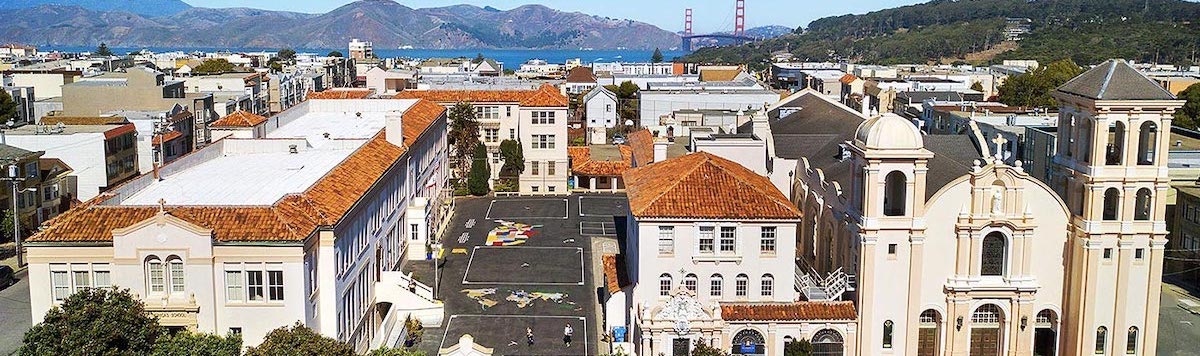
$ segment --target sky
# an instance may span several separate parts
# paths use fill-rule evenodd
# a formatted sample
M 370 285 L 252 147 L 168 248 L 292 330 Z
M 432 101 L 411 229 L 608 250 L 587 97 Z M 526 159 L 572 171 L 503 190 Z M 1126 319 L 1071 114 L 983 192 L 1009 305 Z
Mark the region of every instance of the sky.
M 558 10 L 583 12 L 587 14 L 647 22 L 669 31 L 682 31 L 684 24 L 684 10 L 692 7 L 694 32 L 703 33 L 732 30 L 734 25 L 735 0 L 395 0 L 403 5 L 415 8 L 436 7 L 461 4 L 465 3 L 482 7 L 489 6 L 505 10 L 528 4 L 541 4 Z M 746 28 L 769 25 L 780 25 L 795 28 L 822 17 L 852 13 L 861 13 L 922 2 L 917 0 L 746 0 Z M 313 13 L 322 13 L 351 2 L 350 0 L 183 0 L 192 6 L 205 7 L 245 7 Z

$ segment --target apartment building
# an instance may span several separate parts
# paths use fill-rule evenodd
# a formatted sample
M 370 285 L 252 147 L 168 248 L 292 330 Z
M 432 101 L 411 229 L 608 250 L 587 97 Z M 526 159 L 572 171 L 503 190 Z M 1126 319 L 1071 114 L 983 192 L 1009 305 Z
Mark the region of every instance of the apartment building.
M 567 137 L 568 99 L 552 86 L 544 85 L 535 90 L 406 90 L 395 96 L 404 99 L 420 98 L 433 101 L 449 108 L 460 102 L 470 103 L 474 107 L 476 116 L 480 124 L 480 140 L 487 146 L 490 157 L 493 185 L 498 178 L 503 162 L 499 154 L 500 143 L 504 140 L 518 140 L 522 146 L 526 167 L 519 177 L 519 193 L 533 195 L 556 194 L 569 194 L 567 181 L 570 170 L 567 151 Z
M 75 122 L 66 117 L 56 117 L 54 124 L 27 125 L 7 130 L 3 133 L 7 144 L 29 150 L 44 151 L 46 157 L 57 158 L 73 169 L 77 180 L 77 200 L 86 201 L 138 174 L 137 130 L 134 125 L 119 117 L 90 117 L 81 120 L 80 124 L 64 124 Z M 57 122 L 65 122 L 59 126 Z
M 226 138 L 98 196 L 61 216 L 27 242 L 33 323 L 40 322 L 49 309 L 81 288 L 112 286 L 130 289 L 145 302 L 147 311 L 168 329 L 241 334 L 246 346 L 258 345 L 270 330 L 299 322 L 323 335 L 353 344 L 360 353 L 381 346 L 396 346 L 406 318 L 412 317 L 433 328 L 445 318 L 440 302 L 433 302 L 430 288 L 396 271 L 405 259 L 424 256 L 426 244 L 445 218 L 447 155 L 445 109 L 433 103 L 416 100 L 313 99 L 270 118 L 263 138 Z
M 210 93 L 187 93 L 184 81 L 168 80 L 165 74 L 143 67 L 133 67 L 124 72 L 110 73 L 77 81 L 63 86 L 62 109 L 62 116 L 94 116 L 109 112 L 125 110 L 136 111 L 147 110 L 151 111 L 170 110 L 177 105 L 192 113 L 195 121 L 193 127 L 194 146 L 200 147 L 208 143 L 207 125 L 219 117 L 215 108 L 214 96 Z

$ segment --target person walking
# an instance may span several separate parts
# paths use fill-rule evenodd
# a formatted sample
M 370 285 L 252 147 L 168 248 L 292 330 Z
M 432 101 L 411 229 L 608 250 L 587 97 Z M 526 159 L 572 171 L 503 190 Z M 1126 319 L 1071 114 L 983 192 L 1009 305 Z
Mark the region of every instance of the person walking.
M 564 335 L 563 339 L 565 346 L 569 348 L 571 345 L 573 333 L 573 329 L 570 324 L 566 324 L 565 328 L 564 329 Z
M 527 327 L 527 345 L 530 346 L 534 345 L 534 336 L 531 328 Z

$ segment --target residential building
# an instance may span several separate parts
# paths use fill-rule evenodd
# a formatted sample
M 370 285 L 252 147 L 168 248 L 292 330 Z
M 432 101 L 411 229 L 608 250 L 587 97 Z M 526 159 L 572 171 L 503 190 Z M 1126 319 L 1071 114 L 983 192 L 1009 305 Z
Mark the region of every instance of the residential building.
M 672 75 L 681 75 L 685 73 L 685 64 L 681 63 L 659 63 L 639 62 L 635 63 L 631 62 L 598 62 L 592 64 L 592 70 L 596 73 L 606 73 L 610 75 L 629 75 L 638 76 L 649 75 L 653 76 Z
M 539 59 L 531 59 L 520 65 L 518 70 L 513 74 L 520 78 L 532 78 L 555 79 L 564 77 L 564 65 L 549 63 L 547 61 Z
M 396 69 L 386 69 L 379 67 L 373 67 L 365 73 L 366 87 L 372 89 L 377 93 L 384 94 L 394 94 L 404 90 L 412 90 L 418 88 L 418 77 L 416 71 Z
M 415 100 L 312 99 L 269 119 L 267 137 L 254 139 L 227 138 L 98 196 L 59 217 L 28 241 L 29 278 L 33 323 L 39 323 L 48 311 L 72 293 L 85 288 L 112 286 L 131 289 L 165 328 L 220 334 L 238 333 L 247 347 L 259 344 L 270 330 L 298 322 L 325 336 L 352 344 L 359 353 L 382 346 L 397 347 L 407 317 L 431 327 L 440 325 L 445 316 L 440 302 L 432 301 L 431 288 L 397 271 L 404 260 L 424 255 L 424 246 L 443 224 L 446 199 L 446 110 L 433 103 Z
M 780 95 L 772 90 L 750 87 L 734 87 L 745 85 L 737 82 L 727 82 L 732 84 L 716 83 L 705 83 L 701 86 L 687 88 L 674 86 L 658 88 L 652 84 L 649 90 L 642 90 L 639 95 L 640 125 L 648 127 L 662 125 L 662 117 L 668 117 L 673 112 L 684 109 L 708 109 L 743 110 L 751 111 L 760 110 L 768 104 L 779 101 Z
M 351 59 L 360 60 L 376 57 L 373 51 L 373 44 L 368 41 L 361 41 L 355 37 L 348 43 L 348 54 Z
M 133 124 L 111 118 L 99 118 L 106 124 L 52 125 L 28 125 L 4 131 L 6 144 L 29 150 L 44 151 L 46 157 L 57 158 L 73 169 L 77 180 L 77 200 L 86 201 L 138 174 L 137 131 Z
M 314 90 L 310 85 L 310 81 L 305 80 L 303 73 L 293 72 L 289 73 L 268 74 L 268 113 L 275 114 L 288 109 L 304 100 L 308 94 Z
M 63 116 L 86 117 L 116 111 L 163 111 L 172 110 L 177 104 L 194 115 L 193 133 L 194 147 L 200 147 L 208 143 L 207 125 L 219 117 L 215 109 L 214 96 L 210 93 L 187 93 L 184 81 L 168 80 L 164 74 L 144 67 L 135 67 L 121 73 L 111 73 L 78 81 L 63 85 Z M 63 159 L 78 171 L 84 170 L 81 166 Z
M 1172 189 L 1177 192 L 1174 207 L 1167 217 L 1171 237 L 1166 246 L 1164 272 L 1169 273 L 1176 279 L 1191 285 L 1200 285 L 1200 270 L 1197 261 L 1200 261 L 1200 186 L 1195 182 L 1172 184 Z
M 598 87 L 597 77 L 594 73 L 591 68 L 582 66 L 577 66 L 569 70 L 563 87 L 567 95 L 578 95 L 590 92 L 594 88 Z
M 6 92 L 16 105 L 16 117 L 7 119 L 12 121 L 14 125 L 33 123 L 37 121 L 33 87 L 0 86 L 0 90 Z
M 567 135 L 568 99 L 556 88 L 547 84 L 535 90 L 405 90 L 395 96 L 400 99 L 424 99 L 436 102 L 448 108 L 460 103 L 470 103 L 473 107 L 480 126 L 479 138 L 486 146 L 490 157 L 493 188 L 498 179 L 503 163 L 499 153 L 500 143 L 505 140 L 516 140 L 520 142 L 526 166 L 519 176 L 519 193 L 525 195 L 556 195 L 569 194 L 568 178 L 570 167 L 567 151 Z
M 151 172 L 156 164 L 160 166 L 192 152 L 195 147 L 195 122 L 194 115 L 181 106 L 177 105 L 169 110 L 157 111 L 118 111 L 107 113 L 111 117 L 99 119 L 110 122 L 96 122 L 96 124 L 108 124 L 121 121 L 116 119 L 122 118 L 127 122 L 134 124 L 137 131 L 138 169 L 140 173 Z M 54 117 L 45 117 L 42 122 L 48 125 L 63 122 Z M 80 123 L 77 118 L 76 123 Z
M 619 113 L 619 101 L 616 94 L 604 87 L 600 86 L 596 86 L 583 96 L 582 101 L 585 111 L 587 127 L 592 128 L 596 127 L 611 128 L 615 127 L 620 120 Z
M 267 122 L 268 118 L 244 111 L 238 111 L 213 122 L 210 126 L 211 135 L 214 141 L 229 137 L 237 139 L 260 139 L 266 137 Z
M 261 115 L 269 114 L 269 105 L 270 81 L 267 73 L 254 72 L 252 73 L 226 73 L 210 75 L 199 75 L 188 77 L 184 80 L 185 93 L 211 94 L 215 103 L 215 111 L 219 118 L 236 111 L 249 111 Z
M 468 73 L 483 76 L 499 76 L 504 72 L 503 64 L 491 59 L 485 59 L 481 61 L 461 57 L 459 58 L 433 58 L 425 60 L 418 65 L 419 71 L 421 75 L 432 74 L 463 74 Z
M 44 202 L 41 195 L 46 187 L 42 179 L 39 162 L 45 152 L 31 151 L 6 144 L 0 143 L 0 162 L 4 177 L 8 177 L 10 166 L 15 166 L 18 178 L 25 179 L 16 183 L 19 190 L 16 197 L 16 215 L 20 221 L 21 235 L 26 236 L 35 231 L 42 222 L 56 215 L 55 211 L 45 209 Z M 13 190 L 9 183 L 5 182 L 0 197 L 0 211 L 13 211 Z M 2 233 L 6 240 L 12 240 L 12 231 L 6 231 Z M 51 184 L 52 188 L 57 184 Z
M 75 71 L 58 69 L 42 70 L 20 68 L 8 70 L 3 72 L 4 76 L 9 78 L 12 86 L 23 87 L 32 87 L 35 95 L 33 99 L 40 100 L 62 96 L 62 86 L 73 82 L 80 79 L 83 75 L 81 71 Z
M 76 179 L 72 168 L 64 162 L 56 158 L 39 158 L 38 165 L 41 178 L 41 185 L 37 194 L 41 196 L 40 216 L 48 220 L 66 211 L 76 203 L 77 191 Z
M 632 149 L 626 145 L 616 145 L 594 144 L 586 146 L 573 146 L 567 148 L 570 159 L 571 178 L 570 179 L 572 190 L 579 192 L 617 192 L 626 189 L 622 175 L 631 167 Z

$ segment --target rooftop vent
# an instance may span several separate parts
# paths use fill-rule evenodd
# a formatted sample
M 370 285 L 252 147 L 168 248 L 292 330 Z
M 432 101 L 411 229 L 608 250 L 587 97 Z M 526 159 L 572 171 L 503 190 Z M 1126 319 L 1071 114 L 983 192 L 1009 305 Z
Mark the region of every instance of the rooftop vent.
M 292 144 L 294 145 L 289 145 L 289 153 L 292 154 L 297 154 L 298 152 L 298 150 L 297 145 Z
M 1182 141 L 1180 140 L 1176 140 L 1174 146 L 1177 147 L 1181 147 L 1182 145 Z

